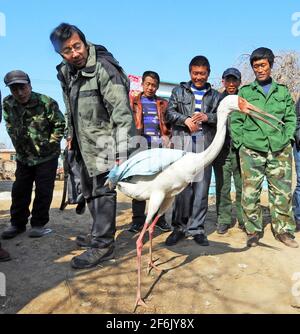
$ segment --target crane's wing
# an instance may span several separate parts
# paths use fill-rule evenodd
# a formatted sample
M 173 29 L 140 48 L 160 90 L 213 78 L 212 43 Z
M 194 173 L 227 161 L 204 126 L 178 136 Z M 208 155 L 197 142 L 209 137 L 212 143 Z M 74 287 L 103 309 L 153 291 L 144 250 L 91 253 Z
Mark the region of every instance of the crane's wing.
M 152 175 L 156 174 L 160 172 L 179 159 L 187 153 L 181 150 L 177 150 L 161 148 L 152 149 L 143 151 L 138 153 L 123 163 L 119 166 L 115 166 L 110 172 L 108 176 L 108 181 L 115 185 L 120 181 L 128 178 L 132 176 L 141 175 Z

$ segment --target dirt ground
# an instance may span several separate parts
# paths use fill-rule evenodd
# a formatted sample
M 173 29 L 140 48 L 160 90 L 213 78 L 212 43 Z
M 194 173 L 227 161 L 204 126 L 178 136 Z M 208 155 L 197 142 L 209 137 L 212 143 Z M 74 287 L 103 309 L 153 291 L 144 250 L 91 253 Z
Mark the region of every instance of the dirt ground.
M 210 243 L 210 247 L 201 247 L 192 240 L 187 239 L 172 247 L 165 246 L 164 242 L 168 234 L 156 231 L 154 241 L 154 256 L 159 258 L 161 274 L 154 272 L 147 276 L 148 243 L 145 244 L 142 260 L 143 267 L 142 278 L 142 294 L 149 308 L 138 307 L 136 313 L 178 314 L 255 313 L 293 313 L 300 314 L 300 249 L 291 249 L 276 241 L 270 231 L 270 223 L 266 227 L 264 236 L 259 247 L 249 249 L 245 247 L 245 234 L 236 227 L 232 228 L 227 235 L 221 236 L 215 232 L 216 217 L 213 197 L 210 204 L 207 222 L 207 232 Z M 25 233 L 11 240 L 2 240 L 2 246 L 10 252 L 13 259 L 9 262 L 0 263 L 0 271 L 6 275 L 6 297 L 0 297 L 0 314 L 29 313 L 49 314 L 53 313 L 98 314 L 125 314 L 132 313 L 135 300 L 136 286 L 136 263 L 135 242 L 138 236 L 127 231 L 131 217 L 130 200 L 121 195 L 119 197 L 117 223 L 116 250 L 116 260 L 89 270 L 76 271 L 70 268 L 69 259 L 83 251 L 76 247 L 74 240 L 77 235 L 89 232 L 89 212 L 81 216 L 76 215 L 74 206 L 68 206 L 64 213 L 58 210 L 61 197 L 62 182 L 57 182 L 51 210 L 51 220 L 48 226 L 53 229 L 52 233 L 40 239 L 30 239 Z M 0 189 L 0 234 L 9 223 L 9 192 L 10 184 L 6 183 L 6 189 Z M 270 221 L 268 210 L 263 209 L 266 223 Z M 295 237 L 300 243 L 300 234 Z M 266 195 L 262 202 L 266 206 Z

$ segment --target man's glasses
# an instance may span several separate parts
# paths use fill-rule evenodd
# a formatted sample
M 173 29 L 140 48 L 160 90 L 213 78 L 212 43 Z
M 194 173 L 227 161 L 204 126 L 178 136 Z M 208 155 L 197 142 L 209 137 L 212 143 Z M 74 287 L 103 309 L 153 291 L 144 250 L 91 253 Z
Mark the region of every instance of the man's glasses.
M 83 43 L 77 42 L 79 43 L 75 43 L 72 47 L 68 47 L 62 50 L 61 53 L 64 56 L 70 56 L 74 51 L 79 52 L 83 47 Z

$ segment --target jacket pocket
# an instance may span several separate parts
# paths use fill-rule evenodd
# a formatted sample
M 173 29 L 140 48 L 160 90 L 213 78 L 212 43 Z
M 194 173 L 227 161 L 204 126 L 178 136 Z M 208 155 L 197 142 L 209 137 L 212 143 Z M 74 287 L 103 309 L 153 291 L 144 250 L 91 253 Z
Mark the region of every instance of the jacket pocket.
M 243 129 L 243 130 L 248 131 L 256 131 L 260 128 L 259 127 L 254 121 L 251 117 L 248 116 L 245 120 L 243 126 L 242 125 Z
M 284 112 L 286 108 L 286 102 L 284 97 L 274 95 L 273 97 L 272 104 L 272 110 L 276 112 L 277 113 L 282 114 L 282 112 Z
M 246 98 L 245 99 L 250 103 L 257 103 L 259 101 L 259 97 L 257 96 L 250 96 Z

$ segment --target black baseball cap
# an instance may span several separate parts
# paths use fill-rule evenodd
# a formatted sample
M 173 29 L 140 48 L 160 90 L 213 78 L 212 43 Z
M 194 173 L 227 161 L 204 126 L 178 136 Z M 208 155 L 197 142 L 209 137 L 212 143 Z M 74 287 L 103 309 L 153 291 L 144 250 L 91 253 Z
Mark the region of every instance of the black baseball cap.
M 229 76 L 233 76 L 239 80 L 241 80 L 241 73 L 238 69 L 234 68 L 229 68 L 225 70 L 222 76 L 222 79 L 224 79 Z
M 10 72 L 9 72 L 5 75 L 4 80 L 4 84 L 5 82 L 6 86 L 10 86 L 14 84 L 28 84 L 30 83 L 30 79 L 28 75 L 24 72 L 20 70 L 15 70 Z

